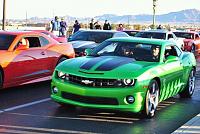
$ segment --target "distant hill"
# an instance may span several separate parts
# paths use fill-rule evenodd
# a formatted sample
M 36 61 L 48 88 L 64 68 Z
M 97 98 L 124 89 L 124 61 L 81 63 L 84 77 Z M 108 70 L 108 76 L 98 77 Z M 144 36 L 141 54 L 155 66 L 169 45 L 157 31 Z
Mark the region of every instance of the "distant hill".
M 194 9 L 189 9 L 180 11 L 175 12 L 171 12 L 166 14 L 159 15 L 156 15 L 156 22 L 161 23 L 200 23 L 200 10 Z M 134 15 L 124 15 L 120 16 L 112 14 L 105 14 L 103 15 L 92 17 L 96 20 L 103 22 L 107 19 L 110 23 L 148 23 L 152 23 L 152 15 L 148 14 Z M 90 23 L 88 22 L 92 19 L 88 17 L 86 18 L 79 18 L 66 15 L 67 16 L 64 16 L 68 23 L 74 23 L 75 18 L 76 19 L 80 21 L 78 22 L 85 23 Z M 33 17 L 28 19 L 28 23 L 45 23 L 50 22 L 52 18 L 43 18 Z M 24 22 L 27 20 L 11 20 L 11 22 L 16 22 L 16 21 L 20 22 Z
M 200 24 L 200 10 L 194 9 L 187 9 L 189 10 L 184 10 L 176 12 L 171 12 L 167 14 L 157 15 L 156 16 L 156 21 L 159 22 L 164 23 L 169 22 L 186 23 L 199 22 Z M 105 14 L 105 15 L 93 17 L 98 20 L 103 21 L 106 19 L 113 23 L 117 23 L 122 22 L 120 23 L 125 23 L 130 22 L 128 23 L 143 22 L 152 22 L 152 15 L 142 14 L 144 15 L 127 15 L 119 16 L 111 14 Z

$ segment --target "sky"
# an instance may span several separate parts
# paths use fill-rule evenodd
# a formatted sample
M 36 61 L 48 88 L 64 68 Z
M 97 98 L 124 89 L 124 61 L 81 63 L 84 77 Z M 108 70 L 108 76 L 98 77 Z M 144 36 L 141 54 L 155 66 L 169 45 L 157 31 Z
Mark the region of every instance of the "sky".
M 63 16 L 67 15 L 75 17 L 92 17 L 105 14 L 127 15 L 146 14 L 152 14 L 153 10 L 152 11 L 152 6 L 153 0 L 6 0 L 6 18 L 9 19 L 25 19 L 26 17 L 26 13 L 28 18 L 33 17 L 43 17 L 54 18 L 52 17 L 56 15 L 59 16 Z M 161 14 L 188 9 L 195 9 L 193 8 L 200 10 L 200 0 L 158 0 L 157 3 L 157 7 L 156 14 Z M 3 14 L 3 0 L 0 0 L 0 19 L 2 18 Z

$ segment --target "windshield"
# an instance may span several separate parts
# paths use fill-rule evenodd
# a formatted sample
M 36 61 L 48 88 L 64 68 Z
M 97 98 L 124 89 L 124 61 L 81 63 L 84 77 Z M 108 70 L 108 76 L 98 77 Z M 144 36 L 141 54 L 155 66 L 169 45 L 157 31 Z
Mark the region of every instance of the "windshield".
M 194 39 L 194 34 L 185 32 L 186 33 L 182 32 L 174 32 L 175 35 L 180 38 L 193 39 Z
M 94 49 L 90 56 L 119 56 L 132 58 L 138 61 L 144 61 L 155 62 L 159 62 L 160 56 L 160 51 L 161 47 L 159 45 L 142 43 L 134 42 L 123 42 L 109 41 L 105 41 L 97 47 L 95 48 Z
M 1 34 L 0 34 L 0 50 L 8 50 L 8 49 L 15 38 L 17 36 L 15 35 Z
M 166 34 L 165 33 L 153 32 L 138 32 L 134 37 L 148 38 L 161 39 L 165 40 L 166 38 Z
M 114 33 L 100 32 L 84 31 L 80 31 L 76 33 L 70 37 L 68 41 L 75 41 L 79 40 L 84 41 L 93 41 L 97 43 L 100 43 L 107 39 L 112 38 L 113 34 Z

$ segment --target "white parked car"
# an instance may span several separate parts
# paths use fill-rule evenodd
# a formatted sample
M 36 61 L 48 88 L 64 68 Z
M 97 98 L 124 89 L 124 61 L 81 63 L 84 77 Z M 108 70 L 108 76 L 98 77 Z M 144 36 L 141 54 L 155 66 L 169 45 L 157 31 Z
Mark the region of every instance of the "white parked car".
M 183 49 L 184 45 L 184 38 L 177 38 L 175 34 L 173 32 L 165 30 L 150 30 L 146 31 L 141 31 L 137 33 L 134 37 L 146 38 L 161 39 L 166 40 L 170 40 L 176 42 L 177 46 L 181 49 Z

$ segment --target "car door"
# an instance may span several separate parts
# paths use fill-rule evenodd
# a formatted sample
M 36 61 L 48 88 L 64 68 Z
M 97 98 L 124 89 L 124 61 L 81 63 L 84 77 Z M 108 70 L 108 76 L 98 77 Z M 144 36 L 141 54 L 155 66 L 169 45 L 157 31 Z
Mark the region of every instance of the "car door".
M 30 36 L 22 37 L 29 41 L 29 48 L 20 53 L 20 58 L 22 59 L 26 59 L 26 62 L 23 62 L 23 66 L 25 66 L 27 70 L 26 69 L 26 74 L 20 77 L 23 77 L 25 79 L 31 79 L 41 77 L 47 76 L 46 75 L 49 71 L 45 69 L 46 65 L 47 63 L 48 65 L 47 56 L 45 51 L 41 46 L 40 41 L 38 36 L 32 35 L 28 35 Z
M 182 55 L 181 51 L 177 46 L 173 45 L 168 45 L 170 46 L 166 46 L 164 56 L 164 61 L 162 66 L 162 70 L 166 73 L 165 74 L 162 81 L 164 86 L 162 90 L 161 91 L 161 99 L 167 99 L 167 98 L 172 96 L 176 94 L 177 94 L 184 84 L 182 81 L 183 81 L 183 70 Z M 167 60 L 169 56 L 176 56 L 178 60 L 168 61 Z
M 56 64 L 57 64 L 58 60 L 58 58 L 59 58 L 61 54 L 55 51 L 52 51 L 57 48 L 57 49 L 61 49 L 60 47 L 56 47 L 56 44 L 52 42 L 47 38 L 43 37 L 45 36 L 40 36 L 39 39 L 40 40 L 41 48 L 45 54 L 46 56 L 44 67 L 45 70 L 48 70 L 48 73 L 46 74 L 52 75 L 53 72 Z

